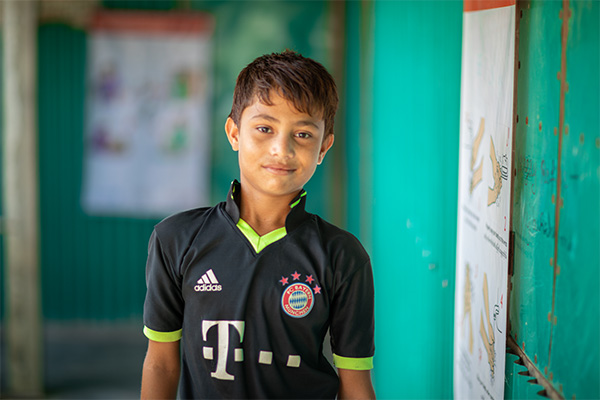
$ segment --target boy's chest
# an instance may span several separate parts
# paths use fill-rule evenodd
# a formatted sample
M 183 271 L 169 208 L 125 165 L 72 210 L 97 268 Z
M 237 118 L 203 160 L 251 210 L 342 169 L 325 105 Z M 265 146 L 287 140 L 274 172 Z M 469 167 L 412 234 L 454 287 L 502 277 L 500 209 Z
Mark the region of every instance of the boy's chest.
M 283 368 L 292 372 L 302 365 L 319 365 L 321 355 L 319 350 L 329 322 L 329 280 L 327 263 L 323 254 L 292 242 L 286 237 L 264 249 L 257 255 L 243 242 L 198 249 L 197 254 L 188 258 L 183 279 L 184 313 L 184 338 L 192 353 L 201 355 L 201 364 L 211 373 L 211 377 L 219 381 L 230 381 L 244 374 L 248 377 L 255 373 L 244 369 L 243 364 L 251 369 L 259 366 L 267 372 L 271 368 Z
M 184 300 L 183 335 L 184 353 L 195 371 L 194 376 L 206 384 L 216 385 L 224 390 L 240 390 L 230 387 L 235 381 L 268 389 L 274 385 L 268 378 L 277 371 L 286 382 L 300 374 L 326 375 L 326 379 L 334 380 L 320 350 L 329 324 L 331 287 L 333 280 L 327 254 L 315 243 L 317 235 L 310 237 L 310 233 L 293 237 L 289 235 L 270 245 L 257 254 L 243 236 L 237 234 L 224 239 L 199 241 L 188 249 L 181 265 L 181 291 Z M 226 237 L 217 227 L 213 232 L 215 237 Z
M 317 247 L 299 243 L 286 237 L 262 250 L 258 255 L 241 238 L 235 237 L 231 240 L 192 249 L 184 259 L 182 289 L 187 314 L 192 313 L 203 319 L 222 319 L 233 320 L 253 318 L 277 318 L 290 319 L 296 322 L 302 320 L 313 320 L 316 314 L 321 314 L 328 309 L 329 303 L 328 296 L 331 284 L 331 274 L 326 254 Z

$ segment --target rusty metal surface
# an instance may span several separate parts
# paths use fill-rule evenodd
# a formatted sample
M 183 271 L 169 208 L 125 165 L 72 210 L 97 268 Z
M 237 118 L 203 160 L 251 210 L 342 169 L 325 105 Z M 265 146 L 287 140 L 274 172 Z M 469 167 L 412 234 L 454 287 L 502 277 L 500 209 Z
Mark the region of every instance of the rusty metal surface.
M 515 147 L 515 184 L 513 201 L 514 259 L 510 312 L 512 338 L 557 392 L 566 398 L 600 398 L 600 343 L 599 336 L 600 298 L 598 292 L 600 277 L 600 206 L 600 148 L 598 111 L 600 107 L 599 62 L 599 38 L 600 4 L 592 1 L 520 2 L 520 33 L 516 138 Z

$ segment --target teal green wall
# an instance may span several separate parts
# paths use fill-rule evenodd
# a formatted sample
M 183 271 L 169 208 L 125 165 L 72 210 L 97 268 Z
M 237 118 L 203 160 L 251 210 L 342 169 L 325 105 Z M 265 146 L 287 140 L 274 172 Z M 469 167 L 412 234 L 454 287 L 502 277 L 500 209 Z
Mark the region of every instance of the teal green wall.
M 372 182 L 371 214 L 371 232 L 366 232 L 373 262 L 376 288 L 376 349 L 374 379 L 378 397 L 382 399 L 448 398 L 452 396 L 452 359 L 458 158 L 462 12 L 462 3 L 430 1 L 414 2 L 374 2 L 372 12 L 372 66 L 372 92 L 365 95 L 372 100 L 371 176 Z M 356 204 L 351 212 L 362 214 L 365 210 L 356 210 Z
M 534 2 L 523 5 L 520 21 L 520 30 L 516 133 L 513 208 L 513 229 L 515 233 L 514 262 L 510 311 L 511 335 L 549 381 L 567 398 L 600 398 L 600 392 L 600 165 L 600 55 L 600 3 L 593 1 L 571 1 L 566 46 L 566 80 L 568 88 L 561 106 L 559 73 L 561 69 L 561 30 L 564 12 L 562 2 Z M 524 381 L 516 377 L 507 381 L 507 398 L 516 398 L 523 394 Z M 564 113 L 564 126 L 560 127 L 561 108 Z M 560 198 L 557 202 L 560 177 Z M 558 236 L 554 231 L 558 223 Z
M 144 220 L 120 218 L 92 217 L 83 213 L 80 204 L 84 142 L 83 135 L 85 101 L 86 33 L 63 25 L 42 25 L 39 30 L 39 87 L 38 91 L 39 115 L 39 154 L 41 229 L 41 283 L 44 318 L 52 319 L 120 319 L 140 316 L 145 291 L 144 268 L 148 237 L 156 220 Z
M 46 319 L 116 320 L 141 317 L 145 288 L 144 272 L 148 238 L 157 219 L 112 218 L 85 215 L 80 206 L 84 142 L 83 137 L 85 101 L 87 32 L 61 24 L 42 24 L 39 29 L 39 154 L 41 221 L 41 266 L 43 313 Z M 192 9 L 211 13 L 215 17 L 214 48 L 214 90 L 212 142 L 212 198 L 213 204 L 224 199 L 232 179 L 238 177 L 237 159 L 225 137 L 223 126 L 230 109 L 235 79 L 241 69 L 259 55 L 291 48 L 318 60 L 328 67 L 332 64 L 329 10 L 325 2 L 267 2 L 194 1 L 185 3 Z M 330 193 L 330 163 L 326 160 L 307 187 L 309 209 L 328 218 L 333 205 Z M 169 10 L 183 3 L 172 1 L 105 1 L 105 6 L 111 8 Z

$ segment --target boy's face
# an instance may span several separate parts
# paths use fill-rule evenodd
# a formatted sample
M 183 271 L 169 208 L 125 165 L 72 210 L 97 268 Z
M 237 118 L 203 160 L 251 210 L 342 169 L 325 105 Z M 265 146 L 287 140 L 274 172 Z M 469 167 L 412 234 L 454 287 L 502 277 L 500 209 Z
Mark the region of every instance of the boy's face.
M 244 191 L 253 191 L 257 194 L 279 197 L 283 196 L 294 197 L 310 179 L 334 141 L 333 135 L 324 136 L 324 120 L 319 116 L 315 117 L 298 111 L 293 104 L 273 91 L 270 96 L 273 105 L 266 105 L 257 100 L 243 111 L 238 127 L 230 117 L 226 122 L 225 129 L 230 143 L 234 151 L 238 151 L 241 184 Z

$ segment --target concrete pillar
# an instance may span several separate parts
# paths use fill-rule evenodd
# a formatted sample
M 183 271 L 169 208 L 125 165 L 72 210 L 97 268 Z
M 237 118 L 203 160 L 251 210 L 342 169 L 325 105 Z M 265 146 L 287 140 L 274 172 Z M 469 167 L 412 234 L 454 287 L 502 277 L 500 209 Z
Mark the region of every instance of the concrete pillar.
M 37 14 L 38 4 L 36 0 L 3 0 L 3 67 L 3 91 L 4 119 L 2 148 L 3 198 L 3 225 L 2 230 L 5 248 L 5 317 L 4 326 L 8 375 L 8 388 L 10 395 L 17 397 L 40 397 L 43 391 L 42 368 L 42 329 L 40 299 L 39 254 L 39 187 L 37 149 Z

